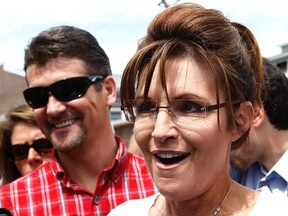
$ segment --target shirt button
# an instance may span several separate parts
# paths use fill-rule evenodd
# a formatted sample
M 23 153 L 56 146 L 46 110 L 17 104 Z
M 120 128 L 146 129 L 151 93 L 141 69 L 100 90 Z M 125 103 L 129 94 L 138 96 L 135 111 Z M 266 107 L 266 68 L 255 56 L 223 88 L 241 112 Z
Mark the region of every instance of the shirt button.
M 97 205 L 101 202 L 100 201 L 98 197 L 95 197 L 93 201 L 95 205 Z

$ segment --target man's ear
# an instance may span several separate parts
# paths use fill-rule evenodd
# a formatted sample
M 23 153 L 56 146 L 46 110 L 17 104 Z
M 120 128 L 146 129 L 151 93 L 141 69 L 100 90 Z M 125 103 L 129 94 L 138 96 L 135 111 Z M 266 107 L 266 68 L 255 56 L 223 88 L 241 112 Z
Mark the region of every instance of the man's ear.
M 254 109 L 252 103 L 248 101 L 241 103 L 239 108 L 236 110 L 234 118 L 235 118 L 236 126 L 237 127 L 233 129 L 233 134 L 232 141 L 236 141 L 237 140 L 247 131 L 248 131 L 255 117 L 254 114 Z
M 262 126 L 264 121 L 266 117 L 265 111 L 263 107 L 259 109 L 259 110 L 255 115 L 255 117 L 253 121 L 253 127 L 258 127 Z
M 108 76 L 104 79 L 102 88 L 105 88 L 101 90 L 105 90 L 106 95 L 107 99 L 107 106 L 111 107 L 114 102 L 116 101 L 116 97 L 117 93 L 116 83 L 113 77 L 109 75 L 110 76 Z

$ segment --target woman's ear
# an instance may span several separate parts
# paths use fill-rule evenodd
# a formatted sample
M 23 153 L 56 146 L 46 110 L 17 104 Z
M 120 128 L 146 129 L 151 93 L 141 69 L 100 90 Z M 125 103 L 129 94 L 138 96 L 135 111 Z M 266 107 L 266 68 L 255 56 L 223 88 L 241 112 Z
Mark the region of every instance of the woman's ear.
M 107 100 L 107 106 L 111 107 L 116 100 L 116 94 L 117 96 L 116 91 L 117 93 L 116 83 L 113 77 L 111 76 L 107 76 L 104 81 L 103 86 L 104 89 L 106 94 Z
M 236 110 L 235 115 L 236 128 L 233 129 L 233 134 L 232 141 L 236 141 L 237 140 L 247 131 L 248 131 L 252 124 L 255 117 L 254 114 L 254 109 L 252 103 L 248 101 L 241 103 L 239 108 Z

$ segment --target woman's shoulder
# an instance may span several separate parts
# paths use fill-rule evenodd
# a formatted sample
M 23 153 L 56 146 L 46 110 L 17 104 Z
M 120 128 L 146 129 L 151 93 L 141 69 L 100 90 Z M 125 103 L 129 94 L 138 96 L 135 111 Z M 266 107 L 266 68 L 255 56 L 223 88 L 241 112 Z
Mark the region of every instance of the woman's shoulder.
M 264 187 L 263 187 L 256 203 L 250 214 L 250 216 L 263 215 L 271 215 L 277 213 L 277 216 L 287 216 L 288 214 L 288 197 L 281 195 L 272 194 L 268 188 Z
M 127 201 L 114 208 L 108 215 L 109 216 L 119 216 L 123 215 L 128 216 L 133 216 L 137 215 L 138 216 L 147 216 L 151 207 L 154 203 L 159 194 L 155 194 L 148 197 L 141 199 L 136 199 Z

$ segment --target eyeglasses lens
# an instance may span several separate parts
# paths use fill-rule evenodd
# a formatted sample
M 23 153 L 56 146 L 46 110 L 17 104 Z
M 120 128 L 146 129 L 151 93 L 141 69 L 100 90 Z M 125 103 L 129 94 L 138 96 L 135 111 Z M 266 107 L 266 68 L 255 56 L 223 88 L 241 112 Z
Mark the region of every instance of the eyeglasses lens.
M 63 80 L 53 84 L 54 85 L 51 85 L 50 89 L 54 97 L 55 96 L 58 100 L 63 101 L 69 101 L 80 97 L 84 95 L 86 92 L 90 84 L 89 82 L 85 82 L 85 79 L 79 78 L 70 78 L 72 79 Z
M 29 151 L 30 148 L 33 148 L 38 154 L 43 155 L 51 152 L 51 151 L 53 147 L 52 143 L 48 140 L 43 138 L 35 141 L 34 141 L 32 145 L 26 144 L 14 144 L 10 146 L 9 145 L 8 151 L 10 151 L 9 156 L 10 154 L 15 161 L 22 160 L 26 158 L 27 158 Z M 12 156 L 11 154 L 12 152 Z
M 36 88 L 31 88 L 27 89 L 23 92 L 24 94 L 24 96 L 28 104 L 33 108 L 37 108 L 45 106 L 46 103 L 47 105 L 48 99 L 48 95 L 49 93 L 47 89 L 46 88 L 38 87 L 34 87 Z

